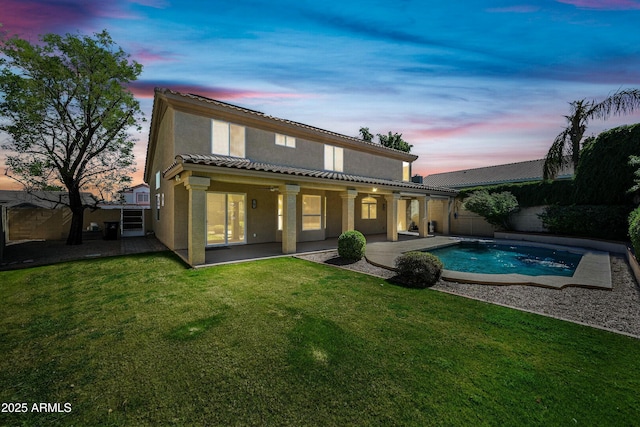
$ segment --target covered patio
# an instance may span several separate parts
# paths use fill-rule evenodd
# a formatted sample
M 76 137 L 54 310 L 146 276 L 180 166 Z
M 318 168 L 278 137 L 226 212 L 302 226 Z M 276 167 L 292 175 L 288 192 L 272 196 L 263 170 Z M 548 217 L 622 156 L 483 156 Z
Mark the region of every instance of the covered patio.
M 247 245 L 233 245 L 221 247 L 209 248 L 205 251 L 205 263 L 196 267 L 204 267 L 262 259 L 295 255 L 323 251 L 336 250 L 338 246 L 338 238 L 330 238 L 320 241 L 298 242 L 295 254 L 282 254 L 282 244 L 277 242 Z M 384 242 L 388 240 L 386 234 L 366 235 L 367 245 L 379 242 Z M 409 241 L 419 239 L 417 234 L 407 234 L 401 233 L 397 236 L 399 241 Z M 184 250 L 175 251 L 180 257 L 187 261 L 188 251 Z
M 429 220 L 439 224 L 438 232 L 449 234 L 449 214 L 454 190 L 429 188 L 418 183 L 388 180 L 296 168 L 286 168 L 243 160 L 233 160 L 212 156 L 197 156 L 181 155 L 164 175 L 172 184 L 173 192 L 166 197 L 166 210 L 161 197 L 158 206 L 172 242 L 167 245 L 174 248 L 191 266 L 204 265 L 243 257 L 247 259 L 256 258 L 250 253 L 277 255 L 292 254 L 337 247 L 337 237 L 344 231 L 358 229 L 366 235 L 378 235 L 386 241 L 397 241 L 399 233 L 414 229 L 422 238 L 429 234 Z M 234 250 L 235 245 L 256 246 Z M 297 184 L 290 181 L 292 176 L 296 177 Z M 165 230 L 159 229 L 158 233 L 165 235 Z

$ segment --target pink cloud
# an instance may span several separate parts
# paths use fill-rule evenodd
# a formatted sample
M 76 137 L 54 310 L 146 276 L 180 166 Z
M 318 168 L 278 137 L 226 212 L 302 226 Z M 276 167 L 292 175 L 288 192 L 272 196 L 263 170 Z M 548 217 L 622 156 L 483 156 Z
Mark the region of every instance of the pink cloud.
M 138 81 L 133 83 L 128 87 L 134 95 L 139 98 L 146 99 L 153 98 L 155 87 L 165 87 L 174 91 L 187 94 L 194 94 L 213 99 L 222 100 L 234 100 L 264 98 L 276 98 L 280 99 L 287 98 L 307 98 L 311 96 L 295 93 L 259 91 L 246 90 L 238 89 L 185 84 L 165 82 L 146 82 Z
M 3 0 L 0 22 L 3 26 L 2 31 L 12 35 L 29 38 L 34 38 L 40 34 L 70 32 L 89 29 L 96 30 L 91 26 L 97 18 L 109 18 L 136 19 L 140 17 L 127 9 L 130 3 L 117 0 L 106 2 L 101 1 L 69 0 L 53 2 L 45 0 Z M 153 7 L 162 7 L 164 0 L 138 0 L 137 3 Z
M 90 21 L 94 13 L 92 9 L 93 3 L 74 0 L 55 4 L 47 1 L 29 0 L 5 0 L 2 8 L 3 10 L 1 19 L 2 29 L 10 35 L 16 34 L 22 37 L 34 37 L 40 34 L 59 31 L 64 28 L 81 27 L 86 23 Z
M 609 0 L 605 1 L 601 0 L 555 0 L 561 3 L 568 4 L 584 9 L 607 10 L 640 10 L 640 1 L 636 0 Z
M 469 132 L 482 126 L 482 123 L 465 123 L 465 124 L 442 127 L 429 127 L 410 130 L 406 132 L 406 137 L 411 140 L 422 139 L 449 138 L 448 137 L 465 134 L 469 133 Z
M 172 62 L 176 60 L 176 55 L 173 53 L 165 51 L 154 51 L 148 48 L 144 47 L 134 47 L 132 54 L 131 54 L 133 58 L 144 65 L 151 63 L 164 62 Z
M 437 139 L 448 138 L 456 136 L 468 135 L 472 132 L 490 132 L 495 134 L 515 131 L 519 132 L 536 129 L 540 128 L 540 123 L 524 120 L 521 118 L 515 118 L 503 117 L 496 120 L 488 120 L 481 122 L 471 122 L 448 126 L 435 126 L 419 127 L 406 132 L 407 138 L 412 140 L 429 139 Z

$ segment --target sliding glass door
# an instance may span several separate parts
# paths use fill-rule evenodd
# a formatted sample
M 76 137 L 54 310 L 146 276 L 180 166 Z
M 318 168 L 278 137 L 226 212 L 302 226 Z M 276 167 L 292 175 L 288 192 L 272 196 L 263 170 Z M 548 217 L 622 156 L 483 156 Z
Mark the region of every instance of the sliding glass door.
M 246 243 L 246 195 L 234 193 L 207 193 L 207 222 L 206 226 L 207 232 L 207 245 L 210 246 Z

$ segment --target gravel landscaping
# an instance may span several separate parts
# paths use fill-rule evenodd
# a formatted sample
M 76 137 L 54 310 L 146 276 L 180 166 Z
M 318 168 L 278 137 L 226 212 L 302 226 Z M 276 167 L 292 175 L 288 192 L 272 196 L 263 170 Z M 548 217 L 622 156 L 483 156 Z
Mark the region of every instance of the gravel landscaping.
M 554 317 L 565 320 L 576 322 L 625 334 L 640 338 L 640 290 L 624 258 L 611 254 L 611 265 L 613 290 L 604 290 L 570 287 L 558 290 L 534 286 L 512 285 L 488 285 L 455 283 L 442 280 L 432 289 Z M 339 258 L 336 250 L 310 254 L 298 255 L 299 258 L 344 268 L 388 279 L 396 275 L 392 271 L 374 266 L 363 260 L 353 263 L 348 263 Z

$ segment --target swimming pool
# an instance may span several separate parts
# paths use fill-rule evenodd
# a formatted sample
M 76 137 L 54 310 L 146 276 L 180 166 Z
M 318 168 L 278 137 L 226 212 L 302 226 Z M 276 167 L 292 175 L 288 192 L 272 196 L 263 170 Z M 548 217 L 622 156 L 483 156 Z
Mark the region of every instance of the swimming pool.
M 455 271 L 486 274 L 519 274 L 527 276 L 555 276 L 572 277 L 582 258 L 582 254 L 553 248 L 515 245 L 478 241 L 462 241 L 455 245 L 437 249 L 427 250 L 438 257 L 443 263 L 445 269 Z

